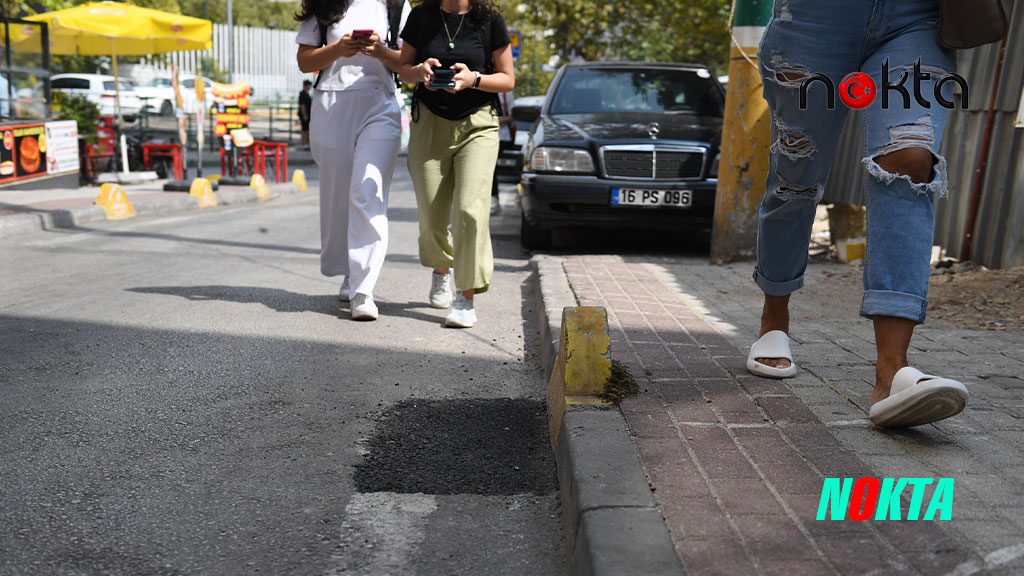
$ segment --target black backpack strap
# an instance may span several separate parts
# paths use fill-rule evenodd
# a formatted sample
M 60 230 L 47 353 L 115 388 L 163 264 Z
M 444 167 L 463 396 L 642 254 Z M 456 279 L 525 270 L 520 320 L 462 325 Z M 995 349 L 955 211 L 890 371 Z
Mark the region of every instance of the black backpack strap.
M 325 25 L 321 22 L 318 22 L 318 26 L 320 31 L 320 46 L 327 46 L 327 37 L 329 25 Z M 313 84 L 313 88 L 316 89 L 320 81 L 323 74 L 323 70 L 320 70 Z

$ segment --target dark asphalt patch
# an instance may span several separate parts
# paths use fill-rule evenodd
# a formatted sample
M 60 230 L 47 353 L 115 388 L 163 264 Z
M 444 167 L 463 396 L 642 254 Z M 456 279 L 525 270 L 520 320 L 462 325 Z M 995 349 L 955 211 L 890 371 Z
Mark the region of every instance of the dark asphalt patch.
M 543 401 L 520 399 L 477 399 L 473 400 L 406 400 L 386 411 L 377 422 L 374 433 L 366 445 L 368 453 L 357 467 L 353 478 L 359 492 L 391 492 L 400 493 L 505 495 L 529 493 L 548 494 L 556 489 L 557 480 L 547 429 L 546 409 Z

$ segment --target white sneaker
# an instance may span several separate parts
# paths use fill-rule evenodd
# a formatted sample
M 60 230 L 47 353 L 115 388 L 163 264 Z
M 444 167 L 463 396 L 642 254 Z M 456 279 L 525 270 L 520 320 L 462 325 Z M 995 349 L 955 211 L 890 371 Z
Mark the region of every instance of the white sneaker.
M 349 291 L 350 293 L 350 286 L 349 281 L 347 276 L 346 276 L 339 290 L 338 298 L 340 302 L 349 302 L 350 300 Z
M 364 294 L 357 293 L 351 300 L 351 314 L 353 320 L 376 320 L 378 317 L 378 309 L 371 297 Z
M 490 215 L 495 215 L 501 212 L 501 208 L 499 198 L 493 195 L 491 198 Z
M 473 300 L 468 299 L 459 291 L 455 300 L 451 310 L 445 321 L 445 325 L 449 327 L 464 328 L 471 328 L 476 322 L 476 317 Z
M 452 284 L 450 273 L 439 274 L 432 271 L 432 279 L 429 297 L 429 303 L 434 308 L 442 309 L 451 306 L 453 297 L 451 284 Z

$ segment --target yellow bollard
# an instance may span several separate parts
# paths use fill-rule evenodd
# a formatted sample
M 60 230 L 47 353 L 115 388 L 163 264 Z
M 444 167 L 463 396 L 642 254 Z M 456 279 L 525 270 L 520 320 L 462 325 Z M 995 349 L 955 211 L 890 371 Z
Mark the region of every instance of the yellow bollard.
M 607 323 L 607 311 L 601 307 L 564 307 L 563 312 L 558 352 L 547 393 L 547 400 L 550 432 L 553 444 L 557 444 L 558 434 L 566 407 L 574 405 L 610 405 L 610 402 L 601 398 L 611 377 L 610 340 Z
M 308 190 L 308 186 L 306 176 L 303 170 L 299 169 L 296 169 L 293 174 L 292 182 L 298 185 L 299 192 L 305 192 Z
M 249 186 L 257 191 L 257 196 L 260 203 L 262 203 L 270 199 L 269 188 L 263 176 L 259 174 L 254 174 L 251 178 Z
M 107 220 L 117 220 L 130 218 L 136 215 L 133 205 L 128 202 L 125 190 L 120 185 L 113 183 L 106 183 L 101 186 L 100 192 L 94 203 L 104 208 Z
M 217 198 L 213 191 L 209 180 L 202 178 L 195 178 L 192 183 L 189 194 L 197 198 L 199 203 L 199 208 L 209 208 L 217 206 Z

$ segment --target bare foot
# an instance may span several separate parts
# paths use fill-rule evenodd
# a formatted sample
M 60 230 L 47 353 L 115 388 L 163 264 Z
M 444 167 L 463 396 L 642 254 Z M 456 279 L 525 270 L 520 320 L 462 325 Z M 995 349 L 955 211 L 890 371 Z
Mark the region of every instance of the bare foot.
M 780 330 L 788 334 L 789 330 L 789 316 L 788 305 L 790 296 L 772 296 L 765 294 L 761 320 L 761 326 L 759 337 L 773 330 Z M 788 368 L 792 363 L 786 358 L 755 358 L 755 361 L 766 366 L 778 368 Z

